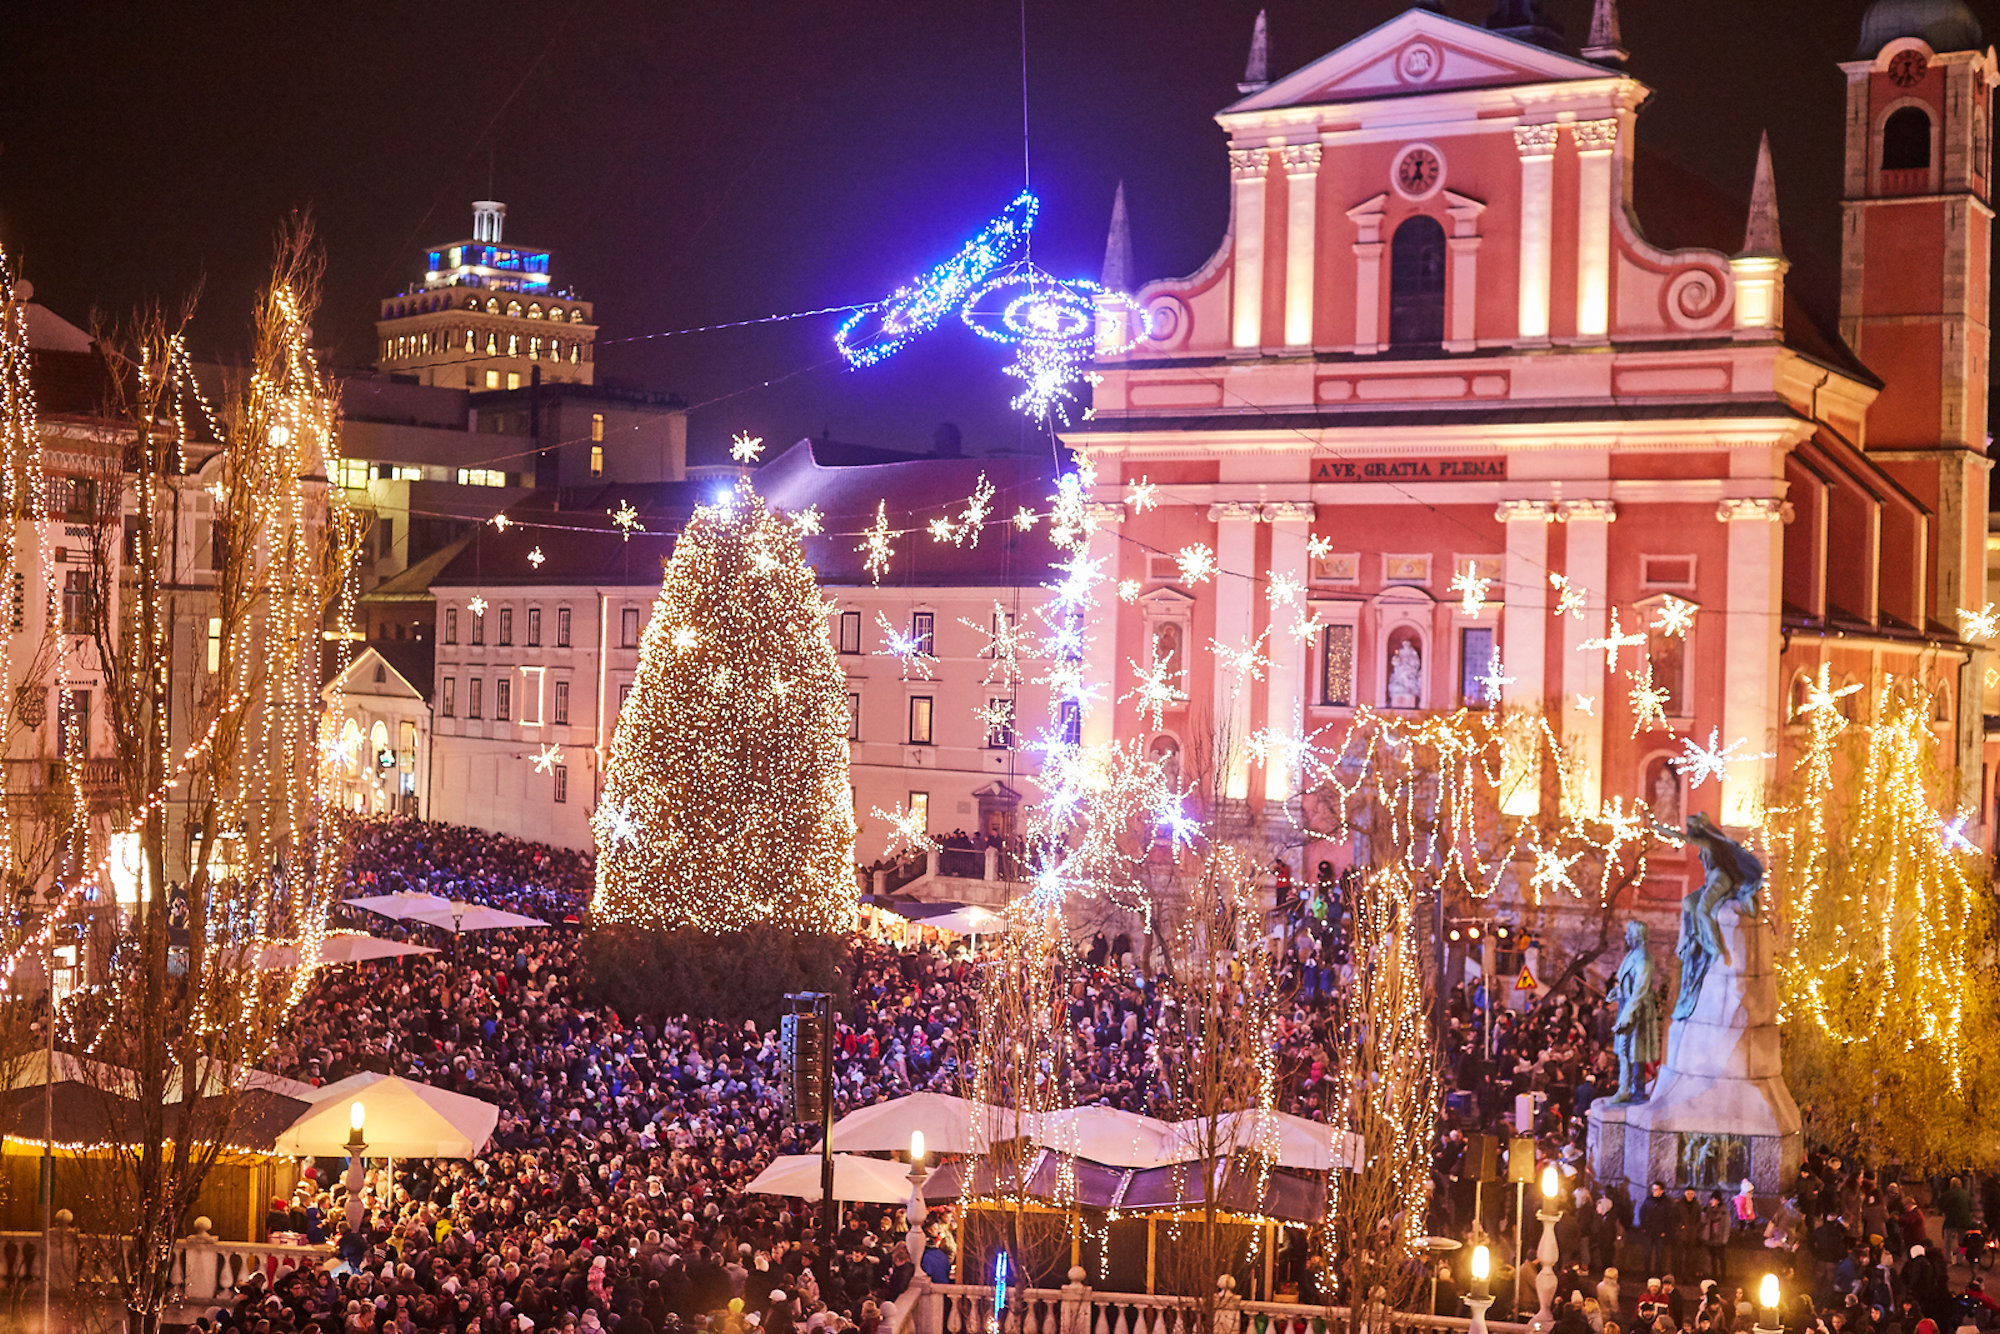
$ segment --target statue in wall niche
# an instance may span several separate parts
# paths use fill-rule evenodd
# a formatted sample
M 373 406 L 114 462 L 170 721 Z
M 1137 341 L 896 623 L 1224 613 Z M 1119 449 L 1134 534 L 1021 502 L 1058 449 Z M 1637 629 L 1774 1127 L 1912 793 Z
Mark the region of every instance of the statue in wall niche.
M 1644 1100 L 1638 1085 L 1644 1068 L 1661 1058 L 1659 1012 L 1660 1006 L 1654 967 L 1647 948 L 1648 928 L 1643 921 L 1631 920 L 1626 929 L 1627 950 L 1606 996 L 1618 1006 L 1614 1027 L 1613 1049 L 1618 1061 L 1618 1090 L 1608 1101 L 1612 1104 L 1628 1104 Z
M 1757 895 L 1764 882 L 1765 867 L 1745 846 L 1729 838 L 1705 814 L 1696 812 L 1685 825 L 1686 837 L 1697 849 L 1706 873 L 1702 884 L 1683 898 L 1680 934 L 1676 951 L 1682 962 L 1679 994 L 1672 1016 L 1679 1020 L 1692 1014 L 1710 965 L 1718 958 L 1728 961 L 1716 913 L 1723 903 L 1733 899 L 1742 913 L 1753 916 L 1757 911 Z
M 1387 691 L 1391 708 L 1417 708 L 1421 690 L 1421 656 L 1413 641 L 1406 638 L 1400 642 L 1390 656 Z

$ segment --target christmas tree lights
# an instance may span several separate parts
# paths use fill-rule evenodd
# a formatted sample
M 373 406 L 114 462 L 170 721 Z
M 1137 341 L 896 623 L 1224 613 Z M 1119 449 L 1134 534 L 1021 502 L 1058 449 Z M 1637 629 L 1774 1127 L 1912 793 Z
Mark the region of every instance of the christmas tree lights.
M 599 856 L 593 911 L 606 922 L 721 932 L 763 922 L 816 933 L 852 930 L 857 916 L 852 863 L 855 827 L 849 787 L 846 681 L 826 635 L 825 605 L 793 524 L 770 511 L 744 480 L 724 504 L 699 507 L 678 540 L 641 644 L 637 677 L 615 733 L 596 824 Z

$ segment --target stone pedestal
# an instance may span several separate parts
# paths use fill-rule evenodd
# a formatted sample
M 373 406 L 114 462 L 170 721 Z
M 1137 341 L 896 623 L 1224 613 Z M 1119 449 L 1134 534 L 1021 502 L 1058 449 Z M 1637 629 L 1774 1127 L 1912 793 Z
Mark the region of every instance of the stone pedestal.
M 1731 1192 L 1747 1177 L 1759 1195 L 1780 1195 L 1794 1182 L 1802 1159 L 1802 1120 L 1783 1078 L 1771 928 L 1766 920 L 1728 902 L 1715 913 L 1727 955 L 1712 961 L 1692 1013 L 1670 1025 L 1665 1059 L 1646 1102 L 1617 1106 L 1594 1102 L 1588 1117 L 1589 1162 L 1600 1183 L 1629 1182 L 1636 1196 L 1651 1182 Z

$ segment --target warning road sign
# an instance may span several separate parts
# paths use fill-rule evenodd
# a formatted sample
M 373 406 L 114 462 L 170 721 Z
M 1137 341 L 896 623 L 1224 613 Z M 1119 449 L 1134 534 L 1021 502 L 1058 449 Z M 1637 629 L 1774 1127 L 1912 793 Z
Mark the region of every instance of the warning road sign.
M 1537 991 L 1541 989 L 1540 983 L 1535 979 L 1529 969 L 1524 967 L 1515 984 L 1515 991 L 1526 992 Z

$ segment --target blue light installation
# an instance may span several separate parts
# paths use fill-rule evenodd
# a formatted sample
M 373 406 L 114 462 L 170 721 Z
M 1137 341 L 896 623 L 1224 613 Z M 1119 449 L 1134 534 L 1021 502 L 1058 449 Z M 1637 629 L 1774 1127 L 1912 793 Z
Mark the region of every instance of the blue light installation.
M 1005 370 L 1025 384 L 1010 405 L 1040 419 L 1053 414 L 1068 422 L 1067 403 L 1075 400 L 1071 387 L 1082 380 L 1092 355 L 1114 355 L 1131 349 L 1149 328 L 1146 312 L 1129 296 L 1086 280 L 1059 280 L 1031 263 L 1023 263 L 989 280 L 968 297 L 960 313 L 966 324 L 981 336 L 1016 348 L 1015 362 Z
M 834 335 L 837 347 L 852 368 L 874 366 L 894 355 L 911 340 L 932 329 L 949 311 L 959 308 L 980 284 L 1023 250 L 1040 205 L 1037 197 L 1025 190 L 950 259 L 934 268 L 929 274 L 911 280 L 882 301 L 852 314 Z
M 994 1281 L 994 1317 L 996 1321 L 1003 1317 L 1006 1305 L 1009 1264 L 1007 1253 L 1003 1251 L 996 1257 Z

